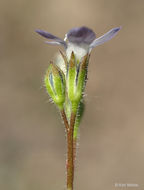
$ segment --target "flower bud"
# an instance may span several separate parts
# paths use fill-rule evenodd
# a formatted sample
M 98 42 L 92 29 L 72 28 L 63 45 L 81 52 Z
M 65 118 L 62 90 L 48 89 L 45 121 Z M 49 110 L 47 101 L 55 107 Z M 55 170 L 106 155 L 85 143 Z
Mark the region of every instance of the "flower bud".
M 80 63 L 77 63 L 75 57 L 74 53 L 72 51 L 68 67 L 67 80 L 67 87 L 68 97 L 72 104 L 72 109 L 75 113 L 77 109 L 77 108 L 82 97 L 86 79 L 87 71 L 88 55 L 85 55 Z
M 63 105 L 65 100 L 65 77 L 63 73 L 60 69 L 60 68 L 55 65 L 52 62 L 49 66 L 46 74 L 44 80 L 47 91 L 49 95 L 52 99 L 55 104 L 61 109 L 63 109 Z

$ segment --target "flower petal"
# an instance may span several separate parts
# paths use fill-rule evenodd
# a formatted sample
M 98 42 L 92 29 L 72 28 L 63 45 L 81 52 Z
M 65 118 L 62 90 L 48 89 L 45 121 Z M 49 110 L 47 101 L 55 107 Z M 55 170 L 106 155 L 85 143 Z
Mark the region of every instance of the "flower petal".
M 90 29 L 84 26 L 82 27 L 74 28 L 69 31 L 66 36 L 67 36 L 68 41 L 72 43 L 80 44 L 81 43 L 85 43 L 89 45 L 90 44 L 95 40 L 96 36 L 94 32 Z
M 122 27 L 116 27 L 118 28 L 114 28 L 109 31 L 102 36 L 96 39 L 91 43 L 89 47 L 91 48 L 89 49 L 91 49 L 106 42 L 107 41 L 113 38 L 121 28 Z
M 53 41 L 45 41 L 45 43 L 52 45 L 63 45 L 59 42 Z
M 63 45 L 66 49 L 67 45 L 66 42 L 65 42 L 61 39 L 53 35 L 52 34 L 42 30 L 37 29 L 36 32 L 42 36 L 51 40 L 53 41 L 49 42 L 48 41 L 45 43 L 51 44 L 55 44 L 53 45 L 57 44 L 55 45 L 59 44 L 57 45 Z

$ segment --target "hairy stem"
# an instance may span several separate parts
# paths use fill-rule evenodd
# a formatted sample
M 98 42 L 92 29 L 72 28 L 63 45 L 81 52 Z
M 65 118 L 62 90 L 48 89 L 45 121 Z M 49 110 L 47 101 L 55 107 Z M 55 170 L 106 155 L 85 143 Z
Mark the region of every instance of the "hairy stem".
M 75 138 L 73 138 L 73 159 L 75 163 L 76 158 L 77 148 L 77 139 Z
M 74 174 L 74 154 L 75 150 L 74 152 L 73 140 L 74 124 L 75 124 L 76 114 L 72 112 L 71 115 L 70 121 L 70 125 L 69 129 L 67 133 L 67 190 L 73 190 L 73 186 Z
M 61 110 L 61 115 L 64 122 L 65 128 L 68 133 L 69 127 L 68 121 L 64 110 L 65 109 Z

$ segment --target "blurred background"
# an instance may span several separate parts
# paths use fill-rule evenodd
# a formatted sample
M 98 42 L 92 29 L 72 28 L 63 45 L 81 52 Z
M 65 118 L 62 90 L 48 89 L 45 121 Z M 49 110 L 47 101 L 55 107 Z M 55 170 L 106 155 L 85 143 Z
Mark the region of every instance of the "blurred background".
M 0 3 L 0 189 L 5 190 L 64 190 L 65 186 L 65 167 L 66 149 L 64 128 L 57 109 L 49 102 L 49 98 L 43 85 L 43 77 L 50 61 L 59 48 L 55 46 L 50 46 L 44 43 L 44 39 L 33 31 L 38 28 L 45 30 L 58 36 L 63 38 L 65 33 L 71 28 L 85 25 L 93 29 L 98 37 L 114 27 L 122 26 L 121 30 L 115 38 L 101 46 L 96 47 L 92 53 L 89 67 L 88 80 L 85 99 L 86 105 L 85 113 L 80 128 L 80 133 L 77 164 L 76 163 L 75 186 L 75 190 L 111 190 L 122 189 L 114 186 L 117 183 L 124 183 L 137 184 L 140 186 L 132 189 L 142 190 L 144 186 L 144 79 L 143 49 L 144 39 L 144 1 L 140 0 L 77 0 L 64 0 L 60 1 L 56 0 L 15 0 L 11 1 L 5 0 L 1 0 Z

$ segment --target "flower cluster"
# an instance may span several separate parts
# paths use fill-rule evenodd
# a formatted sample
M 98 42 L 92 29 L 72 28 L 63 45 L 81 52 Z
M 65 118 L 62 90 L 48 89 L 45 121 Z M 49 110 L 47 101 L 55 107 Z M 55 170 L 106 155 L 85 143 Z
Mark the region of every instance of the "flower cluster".
M 67 190 L 73 190 L 74 170 L 74 166 L 76 155 L 76 151 L 77 137 L 79 126 L 83 112 L 84 108 L 83 95 L 87 78 L 87 71 L 89 60 L 90 54 L 93 48 L 109 40 L 115 36 L 120 29 L 121 28 L 115 28 L 111 30 L 102 36 L 97 39 L 94 32 L 90 29 L 86 27 L 80 27 L 78 28 L 74 28 L 69 31 L 65 36 L 64 40 L 49 33 L 41 30 L 36 30 L 37 33 L 46 38 L 50 40 L 45 43 L 56 45 L 60 45 L 64 47 L 65 52 L 60 51 L 60 52 L 55 63 L 51 62 L 47 70 L 44 80 L 47 91 L 49 95 L 53 101 L 58 107 L 60 111 L 65 126 L 67 141 L 67 160 L 66 164 L 67 174 Z
M 99 38 L 96 38 L 96 34 L 92 30 L 88 28 L 83 26 L 84 27 L 75 28 L 71 29 L 65 36 L 64 40 L 49 33 L 45 31 L 41 30 L 36 30 L 37 33 L 44 37 L 50 40 L 45 42 L 53 45 L 59 45 L 64 47 L 65 53 L 60 51 L 60 55 L 59 55 L 56 63 L 50 64 L 47 72 L 45 76 L 45 85 L 49 94 L 53 101 L 59 108 L 60 110 L 64 109 L 69 120 L 69 116 L 72 112 L 79 113 L 81 102 L 82 102 L 84 89 L 87 77 L 87 70 L 90 54 L 93 48 L 104 43 L 105 42 L 113 38 L 117 33 L 120 29 L 120 27 L 112 29 Z

